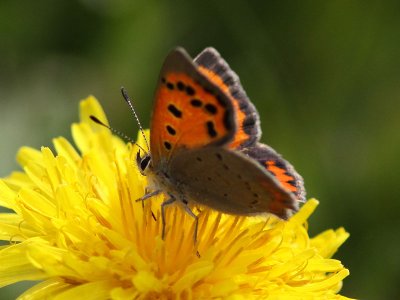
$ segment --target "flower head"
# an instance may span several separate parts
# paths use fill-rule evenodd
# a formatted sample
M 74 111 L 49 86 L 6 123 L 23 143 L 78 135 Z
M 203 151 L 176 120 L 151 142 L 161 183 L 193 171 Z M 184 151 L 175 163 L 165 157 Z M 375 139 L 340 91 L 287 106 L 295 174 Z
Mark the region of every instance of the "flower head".
M 107 130 L 89 120 L 90 114 L 106 121 L 105 114 L 95 98 L 89 97 L 81 102 L 81 122 L 72 126 L 72 133 L 77 149 L 61 136 L 53 140 L 55 152 L 44 146 L 40 151 L 23 146 L 16 157 L 24 170 L 0 180 L 0 205 L 13 211 L 0 214 L 0 239 L 10 243 L 0 248 L 0 287 L 24 280 L 40 280 L 42 281 L 21 295 L 19 299 L 70 299 L 74 298 L 91 299 L 302 299 L 315 298 L 334 299 L 345 298 L 337 294 L 344 279 L 349 273 L 339 261 L 330 258 L 348 237 L 344 229 L 328 230 L 313 238 L 307 235 L 306 221 L 319 203 L 311 198 L 288 222 L 272 216 L 266 218 L 229 216 L 205 208 L 199 214 L 198 245 L 193 244 L 194 220 L 179 207 L 168 208 L 166 218 L 167 230 L 165 240 L 161 239 L 160 204 L 164 196 L 157 196 L 143 203 L 134 201 L 144 194 L 147 179 L 141 175 L 134 164 L 137 146 L 127 145 Z

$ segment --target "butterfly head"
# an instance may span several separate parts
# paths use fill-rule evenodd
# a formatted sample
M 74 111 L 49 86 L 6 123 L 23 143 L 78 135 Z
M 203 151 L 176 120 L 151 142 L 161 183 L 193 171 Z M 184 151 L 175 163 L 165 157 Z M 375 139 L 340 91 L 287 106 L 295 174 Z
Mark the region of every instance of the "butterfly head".
M 139 170 L 142 175 L 146 176 L 149 170 L 150 168 L 151 170 L 151 157 L 150 153 L 147 153 L 143 156 L 142 157 L 139 150 L 137 153 L 136 162 Z

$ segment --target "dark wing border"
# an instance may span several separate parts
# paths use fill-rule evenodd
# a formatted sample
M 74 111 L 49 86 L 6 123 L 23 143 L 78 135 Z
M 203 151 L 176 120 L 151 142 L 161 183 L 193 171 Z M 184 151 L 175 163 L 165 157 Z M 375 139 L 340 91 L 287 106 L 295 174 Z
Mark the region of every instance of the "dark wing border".
M 229 89 L 231 96 L 239 103 L 239 108 L 246 116 L 241 126 L 245 132 L 249 137 L 245 142 L 240 145 L 239 149 L 241 149 L 253 145 L 259 141 L 262 132 L 260 126 L 259 115 L 255 107 L 251 102 L 240 82 L 238 75 L 233 71 L 225 60 L 221 56 L 217 50 L 211 47 L 207 47 L 194 59 L 195 63 L 211 71 L 220 77 L 223 82 Z

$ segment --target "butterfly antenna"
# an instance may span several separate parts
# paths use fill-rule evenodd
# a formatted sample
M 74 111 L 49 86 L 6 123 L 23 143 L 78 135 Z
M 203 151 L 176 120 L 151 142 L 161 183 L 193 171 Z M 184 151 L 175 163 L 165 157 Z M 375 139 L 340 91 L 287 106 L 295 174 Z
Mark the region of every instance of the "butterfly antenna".
M 123 87 L 121 87 L 121 92 L 125 100 L 129 106 L 138 124 L 140 130 L 145 142 L 149 152 L 150 148 L 145 134 L 143 128 L 137 115 L 131 100 L 125 88 Z
M 112 132 L 128 141 L 137 146 L 146 153 L 147 153 L 147 151 L 133 140 L 125 134 L 107 125 L 96 117 L 92 115 L 90 115 L 90 119 L 94 122 L 108 129 Z

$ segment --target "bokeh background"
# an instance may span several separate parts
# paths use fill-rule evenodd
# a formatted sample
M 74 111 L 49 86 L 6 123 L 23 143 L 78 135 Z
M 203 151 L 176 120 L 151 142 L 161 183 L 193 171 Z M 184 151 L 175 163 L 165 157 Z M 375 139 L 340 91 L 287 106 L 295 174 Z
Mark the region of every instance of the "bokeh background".
M 0 176 L 5 176 L 18 167 L 15 161 L 16 150 L 23 145 L 38 147 L 51 144 L 52 137 L 61 135 L 70 137 L 70 123 L 78 120 L 78 101 L 90 94 L 95 95 L 105 108 L 112 126 L 135 137 L 138 129 L 135 121 L 120 95 L 119 88 L 125 86 L 133 99 L 143 124 L 148 127 L 152 99 L 159 70 L 166 55 L 171 48 L 181 44 L 193 57 L 207 45 L 217 48 L 238 74 L 248 94 L 260 112 L 263 131 L 262 141 L 272 146 L 292 162 L 305 179 L 308 195 L 320 199 L 320 205 L 309 223 L 312 235 L 329 228 L 345 227 L 352 235 L 335 256 L 350 269 L 351 274 L 344 282 L 342 295 L 364 299 L 400 299 L 399 211 L 400 199 L 400 1 L 211 1 L 124 1 L 120 0 L 18 1 L 1 0 L 0 9 Z M 0 289 L 0 299 L 14 299 L 29 283 Z

